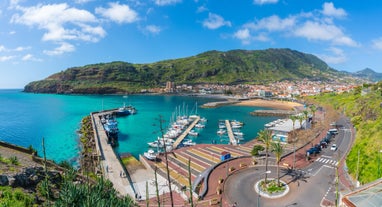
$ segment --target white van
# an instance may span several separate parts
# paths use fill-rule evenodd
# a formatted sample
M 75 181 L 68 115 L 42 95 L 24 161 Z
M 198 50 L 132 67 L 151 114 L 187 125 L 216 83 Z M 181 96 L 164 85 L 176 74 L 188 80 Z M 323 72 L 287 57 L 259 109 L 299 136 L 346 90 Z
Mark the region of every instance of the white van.
M 335 135 L 338 134 L 338 130 L 336 128 L 332 128 L 331 130 L 330 128 L 328 132 Z

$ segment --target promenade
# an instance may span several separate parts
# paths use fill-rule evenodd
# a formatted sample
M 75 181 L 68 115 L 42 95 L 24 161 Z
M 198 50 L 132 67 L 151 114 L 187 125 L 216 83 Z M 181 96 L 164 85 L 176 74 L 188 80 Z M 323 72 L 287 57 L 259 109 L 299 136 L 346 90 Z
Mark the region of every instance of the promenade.
M 135 195 L 134 190 L 130 185 L 128 179 L 125 177 L 121 176 L 121 172 L 124 172 L 124 169 L 121 164 L 111 145 L 108 142 L 107 136 L 99 117 L 105 113 L 92 113 L 91 115 L 94 129 L 96 148 L 100 157 L 100 163 L 104 176 L 113 183 L 113 187 L 122 195 L 126 195 L 128 194 L 133 197 Z M 112 113 L 110 112 L 104 112 L 107 113 Z

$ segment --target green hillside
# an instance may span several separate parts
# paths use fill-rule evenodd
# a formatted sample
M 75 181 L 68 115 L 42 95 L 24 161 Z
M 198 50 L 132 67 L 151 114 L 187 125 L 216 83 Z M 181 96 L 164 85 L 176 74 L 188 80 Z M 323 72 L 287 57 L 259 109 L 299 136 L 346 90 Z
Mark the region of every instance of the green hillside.
M 312 55 L 288 49 L 268 49 L 251 51 L 241 50 L 234 50 L 226 52 L 212 51 L 207 52 L 191 57 L 162 61 L 149 64 L 136 64 L 121 62 L 102 63 L 70 68 L 64 71 L 54 74 L 43 80 L 30 83 L 25 87 L 25 92 L 62 93 L 107 93 L 130 92 L 137 92 L 141 89 L 163 86 L 168 81 L 172 81 L 179 84 L 215 83 L 228 84 L 251 83 L 264 83 L 283 80 L 293 80 L 305 78 L 313 80 L 326 80 L 331 78 L 339 72 L 328 67 L 326 63 Z
M 356 138 L 355 143 L 350 152 L 346 160 L 346 163 L 350 173 L 355 179 L 357 172 L 358 150 L 360 154 L 359 159 L 359 181 L 362 183 L 366 183 L 377 179 L 382 176 L 382 105 L 382 81 L 374 85 L 365 85 L 362 87 L 356 88 L 352 93 L 335 94 L 331 93 L 318 96 L 312 97 L 313 101 L 318 101 L 320 104 L 333 106 L 338 112 L 344 112 L 351 120 L 356 129 Z

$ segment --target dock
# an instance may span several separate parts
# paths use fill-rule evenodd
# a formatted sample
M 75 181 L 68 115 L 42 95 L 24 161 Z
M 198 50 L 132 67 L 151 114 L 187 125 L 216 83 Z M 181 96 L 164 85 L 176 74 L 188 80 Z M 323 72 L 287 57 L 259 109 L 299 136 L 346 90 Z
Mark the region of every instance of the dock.
M 115 113 L 113 109 L 108 111 L 98 112 L 91 113 L 91 118 L 94 129 L 94 135 L 96 146 L 96 150 L 100 157 L 100 161 L 101 169 L 105 178 L 109 179 L 113 183 L 113 187 L 122 195 L 126 195 L 128 194 L 134 198 L 135 192 L 134 187 L 130 185 L 130 183 L 126 177 L 121 177 L 120 174 L 121 172 L 125 172 L 123 167 L 117 155 L 112 147 L 108 142 L 108 138 L 106 133 L 101 122 L 100 116 L 107 114 Z
M 227 130 L 228 136 L 230 140 L 230 143 L 234 144 L 232 145 L 237 145 L 237 142 L 235 138 L 232 130 L 231 125 L 229 121 L 230 120 L 225 120 L 225 122 Z
M 178 146 L 184 139 L 188 134 L 194 127 L 199 121 L 200 120 L 200 116 L 197 116 L 196 118 L 189 126 L 177 139 L 174 143 L 173 145 L 173 149 L 176 149 Z

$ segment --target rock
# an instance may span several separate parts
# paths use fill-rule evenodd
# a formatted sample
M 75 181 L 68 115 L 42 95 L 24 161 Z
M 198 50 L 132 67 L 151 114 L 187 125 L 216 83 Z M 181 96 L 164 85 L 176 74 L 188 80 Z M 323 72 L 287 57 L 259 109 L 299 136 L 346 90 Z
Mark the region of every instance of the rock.
M 5 175 L 0 175 L 0 186 L 7 186 L 9 184 L 8 177 Z

